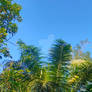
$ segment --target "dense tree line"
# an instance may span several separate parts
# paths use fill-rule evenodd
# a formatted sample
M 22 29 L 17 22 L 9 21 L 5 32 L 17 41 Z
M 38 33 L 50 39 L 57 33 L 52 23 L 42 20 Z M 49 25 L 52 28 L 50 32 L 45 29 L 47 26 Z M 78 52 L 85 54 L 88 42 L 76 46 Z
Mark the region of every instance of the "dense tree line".
M 31 45 L 27 45 L 21 40 L 20 39 L 17 43 L 19 49 L 21 53 L 20 59 L 17 61 L 13 61 L 12 59 L 5 63 L 2 73 L 0 75 L 0 92 L 92 92 L 92 59 L 90 53 L 91 52 L 84 52 L 83 49 L 84 45 L 89 42 L 87 41 L 89 40 L 82 41 L 74 48 L 72 48 L 72 46 L 63 40 L 58 38 L 52 46 L 49 52 L 49 58 L 46 63 L 45 61 L 44 63 L 44 56 L 43 58 L 40 50 L 38 47 Z M 18 28 L 16 22 L 17 19 L 20 23 L 22 19 L 20 15 L 21 6 L 16 3 L 13 2 L 13 0 L 0 0 L 0 58 L 2 59 L 7 57 L 10 58 L 12 57 L 9 52 L 7 48 L 7 42 L 10 38 L 14 36 L 14 35 L 17 31 Z

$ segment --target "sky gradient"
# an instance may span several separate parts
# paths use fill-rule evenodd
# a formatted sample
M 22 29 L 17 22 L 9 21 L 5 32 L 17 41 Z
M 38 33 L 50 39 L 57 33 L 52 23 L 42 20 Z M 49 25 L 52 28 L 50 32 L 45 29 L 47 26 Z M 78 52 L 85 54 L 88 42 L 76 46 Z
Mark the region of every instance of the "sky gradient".
M 87 37 L 90 42 L 92 41 L 92 0 L 14 0 L 16 1 L 20 4 L 21 4 L 23 8 L 21 12 L 22 18 L 23 16 L 23 20 L 22 22 L 18 24 L 19 29 L 17 34 L 11 39 L 11 43 L 12 42 L 16 44 L 16 42 L 18 39 L 22 39 L 26 44 L 30 45 L 32 44 L 41 48 L 42 49 L 42 53 L 47 54 L 49 49 L 53 43 L 54 40 L 59 38 L 64 40 L 69 43 L 73 46 L 74 46 L 82 40 L 85 40 Z M 9 43 L 9 47 L 14 59 L 17 60 L 19 57 L 18 51 L 16 46 L 13 45 Z M 92 46 L 91 44 L 88 48 L 92 53 Z

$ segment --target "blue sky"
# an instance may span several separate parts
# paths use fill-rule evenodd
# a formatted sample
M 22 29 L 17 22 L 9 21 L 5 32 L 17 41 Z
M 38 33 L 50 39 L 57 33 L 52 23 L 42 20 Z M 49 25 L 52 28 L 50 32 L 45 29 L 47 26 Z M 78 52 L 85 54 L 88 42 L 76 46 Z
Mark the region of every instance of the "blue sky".
M 71 44 L 73 46 L 80 42 L 81 40 L 85 40 L 87 38 L 90 40 L 88 41 L 92 41 L 92 0 L 14 0 L 21 4 L 23 8 L 21 12 L 22 18 L 23 16 L 23 20 L 22 22 L 18 24 L 19 29 L 17 34 L 10 40 L 15 44 L 18 39 L 22 39 L 27 45 L 32 44 L 37 46 L 41 48 L 43 53 L 46 54 L 47 54 L 50 47 L 54 40 L 60 38 Z M 9 43 L 9 47 L 12 55 L 16 61 L 19 57 L 18 51 L 16 46 L 13 46 L 13 45 Z M 91 44 L 88 48 L 88 50 L 92 51 L 91 49 L 92 45 Z

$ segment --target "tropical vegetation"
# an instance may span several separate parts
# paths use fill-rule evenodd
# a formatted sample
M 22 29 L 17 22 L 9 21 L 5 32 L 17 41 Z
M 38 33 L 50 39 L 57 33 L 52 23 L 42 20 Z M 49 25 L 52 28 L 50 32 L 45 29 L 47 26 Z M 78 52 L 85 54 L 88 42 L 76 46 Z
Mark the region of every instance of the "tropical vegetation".
M 16 61 L 13 60 L 7 47 L 7 42 L 17 33 L 18 27 L 16 21 L 21 22 L 22 20 L 20 13 L 21 9 L 22 9 L 20 5 L 14 2 L 12 1 L 14 0 L 0 0 L 0 59 L 3 60 L 4 58 L 8 58 L 3 67 L 3 71 L 0 74 L 0 92 L 92 92 L 92 60 L 90 52 L 86 51 L 85 53 L 83 50 L 83 48 L 86 43 L 89 43 L 88 40 L 81 41 L 79 45 L 78 43 L 74 48 L 68 43 L 61 39 L 57 39 L 49 51 L 48 57 L 46 60 L 48 61 L 45 61 L 40 49 L 37 47 L 33 45 L 27 45 L 21 40 L 17 41 L 17 45 L 19 49 L 21 56 L 20 54 L 20 59 Z

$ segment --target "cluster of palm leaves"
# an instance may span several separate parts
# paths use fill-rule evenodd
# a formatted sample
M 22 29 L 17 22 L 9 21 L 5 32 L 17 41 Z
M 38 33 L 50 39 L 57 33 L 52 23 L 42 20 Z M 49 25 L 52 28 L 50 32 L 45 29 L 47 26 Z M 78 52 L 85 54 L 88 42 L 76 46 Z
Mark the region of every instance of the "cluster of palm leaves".
M 32 45 L 27 45 L 23 42 L 20 39 L 17 43 L 19 47 L 21 55 L 20 58 L 20 60 L 16 61 L 14 61 L 12 60 L 6 63 L 2 72 L 0 75 L 0 92 L 79 92 L 92 92 L 92 60 L 89 55 L 87 51 L 87 53 L 81 53 L 81 57 L 77 58 L 78 56 L 72 54 L 78 53 L 78 50 L 73 51 L 71 45 L 62 40 L 58 39 L 60 40 L 56 40 L 49 52 L 49 57 L 48 61 L 43 64 L 44 62 L 42 58 L 43 58 L 40 52 L 39 48 L 36 47 Z

